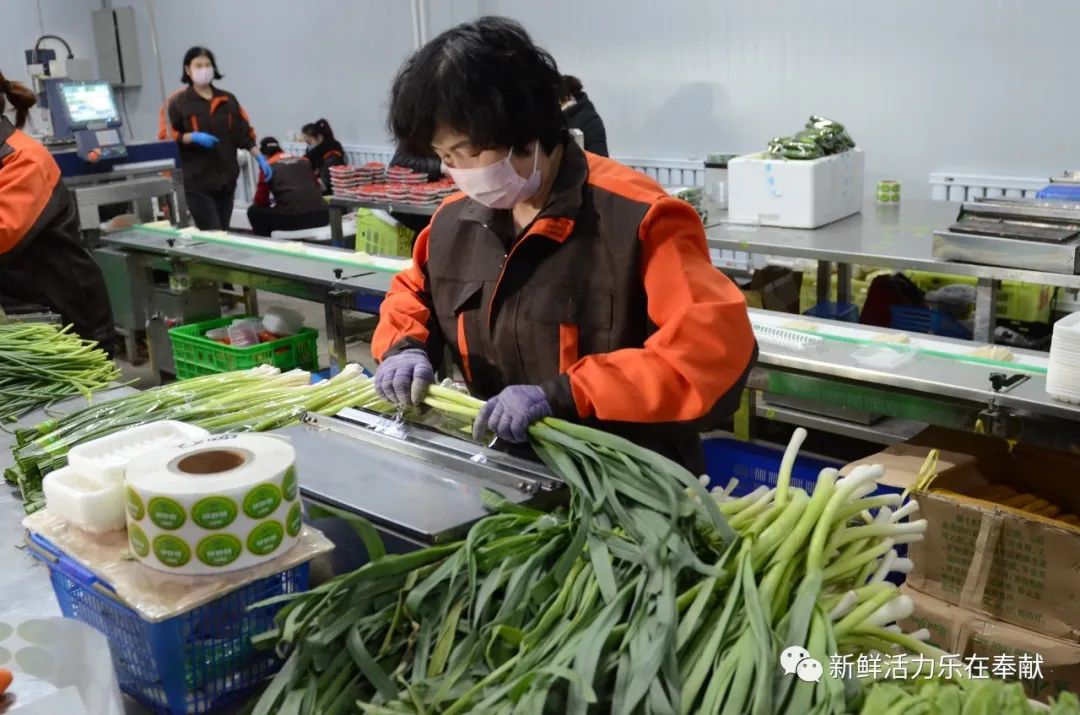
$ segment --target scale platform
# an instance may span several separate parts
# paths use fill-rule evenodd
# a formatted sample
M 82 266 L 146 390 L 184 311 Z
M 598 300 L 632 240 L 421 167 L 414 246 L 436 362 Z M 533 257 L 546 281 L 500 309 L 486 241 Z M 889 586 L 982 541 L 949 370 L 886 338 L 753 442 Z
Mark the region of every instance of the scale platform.
M 956 222 L 947 229 L 934 231 L 933 256 L 946 260 L 1068 274 L 1080 274 L 1080 203 L 1037 199 L 983 199 L 963 204 Z
M 363 516 L 381 530 L 418 545 L 440 544 L 463 537 L 472 524 L 489 513 L 482 500 L 483 490 L 493 490 L 513 503 L 547 509 L 566 499 L 565 485 L 542 464 L 490 448 L 422 426 L 406 423 L 364 410 L 348 409 L 333 417 L 310 415 L 301 423 L 275 432 L 289 437 L 295 449 L 302 491 L 307 498 Z

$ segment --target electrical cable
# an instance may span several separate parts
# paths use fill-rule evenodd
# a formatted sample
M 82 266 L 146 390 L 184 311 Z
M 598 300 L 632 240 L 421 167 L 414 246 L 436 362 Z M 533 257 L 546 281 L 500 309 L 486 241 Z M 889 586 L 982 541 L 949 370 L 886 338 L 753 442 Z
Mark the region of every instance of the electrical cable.
M 33 49 L 35 60 L 40 49 L 40 45 L 43 40 L 50 39 L 58 41 L 63 44 L 68 54 L 68 59 L 73 59 L 74 55 L 70 45 L 67 41 L 58 35 L 52 34 L 42 34 L 36 41 Z

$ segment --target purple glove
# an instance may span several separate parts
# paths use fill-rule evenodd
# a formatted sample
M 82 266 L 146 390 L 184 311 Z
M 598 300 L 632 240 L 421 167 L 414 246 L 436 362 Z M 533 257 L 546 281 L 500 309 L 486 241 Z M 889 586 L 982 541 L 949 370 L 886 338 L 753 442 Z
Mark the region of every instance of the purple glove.
M 425 352 L 418 349 L 408 349 L 387 358 L 376 369 L 374 380 L 375 389 L 379 397 L 389 402 L 405 406 L 413 406 L 420 403 L 426 394 L 427 389 L 434 381 L 434 370 Z
M 507 387 L 484 405 L 474 423 L 473 436 L 476 441 L 482 441 L 488 430 L 494 432 L 498 437 L 514 443 L 523 443 L 527 441 L 528 428 L 533 422 L 552 415 L 552 409 L 541 387 L 533 385 L 513 385 Z

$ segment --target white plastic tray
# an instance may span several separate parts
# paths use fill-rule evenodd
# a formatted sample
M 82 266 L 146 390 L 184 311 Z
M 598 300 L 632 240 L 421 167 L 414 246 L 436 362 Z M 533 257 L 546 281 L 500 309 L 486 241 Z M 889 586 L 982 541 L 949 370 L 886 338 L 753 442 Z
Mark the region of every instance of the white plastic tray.
M 206 438 L 211 435 L 207 430 L 177 421 L 165 420 L 142 425 L 76 446 L 69 451 L 68 464 L 81 476 L 104 485 L 119 483 L 123 479 L 125 470 L 130 461 L 140 455 L 158 448 Z

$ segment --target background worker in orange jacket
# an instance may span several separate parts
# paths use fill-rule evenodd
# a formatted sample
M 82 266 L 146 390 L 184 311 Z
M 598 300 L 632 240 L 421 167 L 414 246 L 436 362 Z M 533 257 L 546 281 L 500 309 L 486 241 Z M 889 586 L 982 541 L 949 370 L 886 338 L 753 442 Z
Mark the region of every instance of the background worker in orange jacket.
M 560 75 L 551 56 L 535 46 L 520 24 L 501 18 L 484 18 L 444 32 L 406 60 L 393 85 L 389 124 L 401 147 L 416 154 L 434 150 L 464 193 L 446 200 L 415 244 L 412 268 L 397 275 L 384 301 L 372 348 L 377 361 L 376 389 L 390 401 L 407 404 L 418 401 L 434 377 L 432 363 L 447 345 L 471 392 L 489 400 L 476 423 L 474 437 L 483 438 L 488 430 L 509 441 L 525 442 L 529 423 L 549 415 L 581 420 L 617 432 L 678 461 L 698 475 L 705 471 L 698 427 L 722 412 L 733 412 L 757 350 L 743 296 L 710 262 L 702 223 L 692 206 L 673 198 L 648 177 L 608 159 L 583 152 L 568 137 L 558 98 Z
M 112 349 L 115 333 L 109 299 L 101 270 L 81 242 L 76 208 L 69 192 L 61 180 L 60 170 L 51 154 L 22 130 L 28 111 L 37 102 L 34 93 L 23 85 L 7 80 L 0 72 L 0 113 L 9 105 L 14 109 L 15 123 L 0 115 L 0 295 L 26 302 L 42 304 L 57 313 L 83 337 L 101 342 L 106 349 Z
M 240 171 L 236 153 L 238 148 L 250 151 L 268 177 L 273 172 L 255 144 L 255 134 L 246 112 L 233 94 L 215 87 L 213 82 L 222 78 L 213 53 L 205 47 L 192 47 L 184 54 L 182 80 L 187 86 L 173 93 L 161 108 L 159 138 L 164 140 L 171 137 L 178 142 L 187 204 L 197 228 L 204 230 L 227 230 L 231 219 L 235 190 Z
M 248 209 L 247 215 L 253 231 L 258 235 L 270 236 L 274 230 L 290 231 L 325 226 L 329 223 L 329 211 L 322 198 L 321 188 L 307 158 L 287 155 L 274 137 L 265 137 L 260 143 L 261 154 L 266 158 L 273 171 L 270 177 L 261 171 L 253 203 Z

